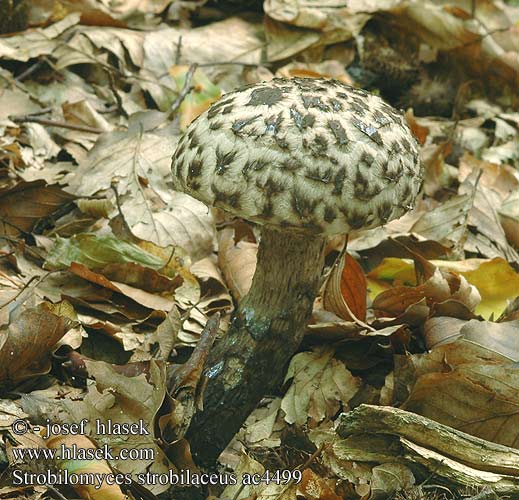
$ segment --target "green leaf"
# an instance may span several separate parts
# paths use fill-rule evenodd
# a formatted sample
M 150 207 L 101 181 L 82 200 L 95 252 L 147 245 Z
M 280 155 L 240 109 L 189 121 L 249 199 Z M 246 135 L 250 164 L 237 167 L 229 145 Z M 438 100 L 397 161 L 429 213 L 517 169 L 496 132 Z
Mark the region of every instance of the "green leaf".
M 163 267 L 164 263 L 160 258 L 149 253 L 134 244 L 122 241 L 112 236 L 98 236 L 87 233 L 73 236 L 69 239 L 58 237 L 45 262 L 45 267 L 52 270 L 63 270 L 68 268 L 72 262 L 80 263 L 91 269 L 101 269 L 108 264 L 115 263 L 137 263 L 157 270 Z

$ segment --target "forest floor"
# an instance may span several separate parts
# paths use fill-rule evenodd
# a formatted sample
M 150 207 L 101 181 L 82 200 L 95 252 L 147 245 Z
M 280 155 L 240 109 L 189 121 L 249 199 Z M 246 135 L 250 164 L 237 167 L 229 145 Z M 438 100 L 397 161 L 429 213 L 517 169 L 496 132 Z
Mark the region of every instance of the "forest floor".
M 519 498 L 519 4 L 511 1 L 358 0 L 317 2 L 290 0 L 242 1 L 170 0 L 108 0 L 0 1 L 0 103 L 0 472 L 0 498 L 109 500 L 165 498 L 172 492 L 172 474 L 199 474 L 184 436 L 204 387 L 203 364 L 211 344 L 198 340 L 225 333 L 235 304 L 248 292 L 256 264 L 258 229 L 171 189 L 171 158 L 186 126 L 222 95 L 241 86 L 279 77 L 325 77 L 374 92 L 402 111 L 419 144 L 426 181 L 412 212 L 377 229 L 355 231 L 346 237 L 330 238 L 326 258 L 329 276 L 317 298 L 301 349 L 292 359 L 283 385 L 263 400 L 221 456 L 217 484 L 201 489 L 203 496 L 228 500 L 449 499 Z M 46 456 L 26 460 L 16 450 L 106 449 L 114 453 L 86 461 Z M 79 486 L 38 479 L 37 474 L 64 472 L 104 474 L 102 483 Z M 110 422 L 121 426 L 104 434 L 95 425 Z M 55 436 L 45 437 L 46 421 L 57 424 Z M 119 473 L 124 486 L 110 485 L 106 478 Z M 219 311 L 221 320 L 206 327 L 207 320 Z M 259 484 L 245 484 L 255 474 Z

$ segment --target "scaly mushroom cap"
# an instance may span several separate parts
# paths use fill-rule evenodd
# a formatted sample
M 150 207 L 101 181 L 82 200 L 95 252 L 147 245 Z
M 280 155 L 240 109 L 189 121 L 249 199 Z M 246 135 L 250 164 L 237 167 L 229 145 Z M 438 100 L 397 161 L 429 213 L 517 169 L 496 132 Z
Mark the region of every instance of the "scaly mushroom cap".
M 172 164 L 174 189 L 185 192 L 203 202 L 257 223 L 327 234 L 346 233 L 351 229 L 372 228 L 399 217 L 412 208 L 422 181 L 422 170 L 419 159 L 418 146 L 402 115 L 378 97 L 333 80 L 293 78 L 279 79 L 250 86 L 228 93 L 191 123 L 178 145 Z

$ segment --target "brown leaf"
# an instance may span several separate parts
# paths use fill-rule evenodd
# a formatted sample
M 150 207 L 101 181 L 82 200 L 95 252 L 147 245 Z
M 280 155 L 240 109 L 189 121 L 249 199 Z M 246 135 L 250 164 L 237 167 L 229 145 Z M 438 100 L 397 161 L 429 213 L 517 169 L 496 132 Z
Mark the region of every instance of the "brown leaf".
M 0 234 L 15 236 L 21 233 L 19 231 L 30 232 L 38 221 L 50 216 L 60 208 L 75 199 L 75 196 L 69 194 L 58 187 L 46 185 L 44 181 L 34 181 L 32 182 L 22 182 L 10 189 L 0 192 L 0 213 L 2 214 L 0 226 Z
M 394 404 L 404 403 L 401 408 L 414 412 L 473 435 L 498 443 L 516 447 L 519 442 L 519 416 L 517 409 L 519 398 L 516 387 L 519 380 L 519 371 L 510 359 L 490 347 L 484 347 L 466 339 L 459 339 L 454 342 L 435 347 L 430 353 L 400 356 L 395 356 L 394 380 L 386 380 L 386 388 L 394 391 L 390 400 Z
M 466 151 L 460 160 L 458 175 L 458 180 L 462 182 L 474 171 L 482 170 L 482 174 L 479 180 L 479 184 L 492 189 L 499 194 L 502 200 L 519 187 L 519 175 L 515 169 L 508 165 L 504 164 L 500 165 L 490 162 L 477 159 Z
M 310 469 L 305 469 L 302 474 L 301 482 L 298 485 L 298 494 L 305 498 L 307 500 L 340 500 L 342 497 L 336 494 L 334 487 L 334 481 L 331 479 L 327 479 L 318 475 Z
M 355 319 L 366 320 L 367 302 L 367 283 L 362 268 L 352 256 L 346 253 L 344 257 L 334 268 L 327 282 L 323 295 L 323 304 L 325 309 L 335 314 L 344 320 L 351 321 Z
M 445 165 L 445 159 L 452 151 L 452 143 L 450 139 L 447 139 L 437 145 L 429 145 L 422 150 L 422 161 L 425 167 L 424 191 L 428 196 L 433 197 L 436 192 L 442 188 L 444 180 L 446 166 Z
M 141 307 L 157 310 L 170 311 L 174 304 L 172 297 L 155 294 L 121 283 L 109 280 L 106 276 L 98 272 L 91 271 L 85 265 L 74 262 L 70 266 L 70 272 L 86 280 L 123 296 L 118 298 L 116 294 L 110 298 L 121 307 L 130 313 L 130 308 L 135 312 Z M 150 274 L 145 271 L 140 270 L 142 275 Z M 108 266 L 109 270 L 112 267 Z M 124 298 L 127 297 L 130 301 Z M 120 268 L 123 269 L 124 265 Z
M 226 281 L 235 299 L 239 301 L 247 294 L 250 288 L 255 271 L 256 265 L 258 244 L 243 240 L 236 242 L 233 228 L 226 228 L 219 233 L 219 244 L 218 261 Z
M 120 486 L 116 483 L 112 483 L 104 480 L 100 485 L 90 482 L 81 482 L 73 486 L 75 490 L 82 498 L 87 498 L 90 500 L 124 500 L 128 498 L 121 490 Z M 58 466 L 62 469 L 73 471 L 79 470 L 82 474 L 95 476 L 97 474 L 104 476 L 114 473 L 107 461 L 102 459 L 84 460 L 79 460 L 63 458 L 58 461 Z M 90 438 L 84 435 L 77 434 L 73 435 L 64 435 L 58 434 L 47 439 L 46 444 L 49 449 L 60 450 L 64 448 L 70 449 L 75 448 L 83 450 L 95 450 L 98 448 Z
M 429 128 L 424 126 L 420 125 L 415 116 L 412 109 L 409 109 L 405 114 L 406 120 L 410 128 L 414 135 L 422 146 L 425 144 L 427 137 L 429 133 Z
M 472 210 L 470 211 L 468 223 L 473 229 L 473 231 L 469 231 L 467 241 L 464 250 L 481 254 L 487 257 L 502 257 L 510 262 L 519 262 L 519 254 L 509 245 L 499 217 L 498 210 L 501 205 L 501 197 L 496 191 L 481 184 L 477 184 Z M 460 186 L 459 191 L 462 194 L 473 191 L 475 183 L 478 177 L 478 172 L 474 170 L 463 182 Z
M 516 388 L 519 384 L 519 369 L 497 365 L 463 364 L 448 373 L 431 373 L 423 375 L 418 379 L 402 409 L 423 415 L 436 421 L 490 441 L 512 447 L 519 447 L 519 414 L 517 410 L 519 396 Z
M 141 459 L 127 460 L 119 458 L 111 463 L 122 472 L 134 474 L 149 470 L 153 472 L 165 473 L 173 467 L 157 443 L 154 428 L 154 420 L 160 409 L 166 393 L 165 378 L 165 368 L 163 364 L 152 359 L 149 363 L 149 373 L 129 376 L 119 373 L 120 369 L 111 364 L 100 361 L 85 360 L 87 370 L 94 382 L 89 384 L 83 400 L 73 400 L 65 399 L 62 404 L 66 412 L 63 418 L 70 422 L 79 422 L 84 418 L 89 418 L 87 428 L 93 432 L 99 445 L 107 444 L 114 451 L 114 455 L 118 458 L 121 448 L 145 449 L 152 448 L 154 456 L 142 454 Z M 96 419 L 103 423 L 124 423 L 137 424 L 142 418 L 142 425 L 149 434 L 142 433 L 124 436 L 124 440 L 119 436 L 112 433 L 101 434 L 95 433 Z M 154 492 L 161 492 L 161 487 L 152 487 Z
M 449 307 L 452 312 L 458 310 L 462 317 L 470 316 L 470 312 L 480 303 L 481 297 L 477 289 L 473 286 L 462 276 L 450 271 L 438 268 L 417 253 L 408 248 L 407 249 L 414 259 L 418 286 L 414 287 L 404 286 L 398 286 L 382 292 L 373 300 L 373 307 L 377 316 L 393 316 L 400 317 L 409 307 L 422 301 L 434 312 L 450 306 L 449 302 L 455 301 L 456 308 Z M 379 276 L 380 270 L 374 270 L 367 276 L 375 278 Z
M 77 262 L 72 262 L 69 268 L 70 272 L 90 282 L 112 291 L 116 292 L 121 293 L 121 290 L 110 281 L 106 277 L 99 273 L 92 271 L 84 265 Z
M 310 352 L 298 353 L 292 360 L 288 369 L 285 381 L 292 380 L 291 385 L 283 398 L 281 407 L 285 413 L 285 420 L 289 423 L 295 423 L 299 425 L 305 425 L 310 417 L 315 422 L 319 422 L 334 415 L 341 406 L 347 407 L 347 403 L 357 391 L 360 385 L 360 380 L 352 375 L 345 367 L 343 363 L 333 357 L 334 351 L 329 349 L 321 349 Z
M 461 329 L 466 323 L 466 321 L 457 318 L 441 316 L 428 319 L 424 325 L 424 334 L 427 347 L 429 349 L 454 341 L 461 336 Z
M 0 385 L 5 388 L 12 388 L 26 379 L 47 373 L 50 369 L 50 355 L 53 347 L 65 334 L 72 325 L 71 321 L 63 317 L 58 316 L 42 308 L 24 309 L 17 318 L 12 318 L 9 327 L 0 331 Z
M 416 288 L 408 287 L 396 287 L 386 291 L 378 295 L 373 303 L 373 307 L 378 317 L 397 317 L 403 314 L 410 305 L 418 304 L 421 300 L 425 298 L 425 292 L 422 286 Z
M 178 275 L 172 279 L 167 277 L 153 269 L 134 263 L 114 263 L 106 266 L 100 272 L 111 280 L 127 284 L 128 285 L 140 288 L 148 292 L 171 292 L 183 284 L 182 276 Z
M 471 320 L 464 325 L 460 331 L 462 337 L 491 351 L 506 357 L 515 363 L 519 362 L 519 321 L 511 321 L 504 323 L 495 323 L 487 321 L 481 321 Z

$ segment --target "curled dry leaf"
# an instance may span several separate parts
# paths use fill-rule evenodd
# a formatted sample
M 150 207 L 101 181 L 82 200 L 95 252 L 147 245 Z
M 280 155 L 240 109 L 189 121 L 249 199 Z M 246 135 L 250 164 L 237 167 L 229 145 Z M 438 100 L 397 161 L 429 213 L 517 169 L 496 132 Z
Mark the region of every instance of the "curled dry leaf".
M 428 349 L 432 349 L 441 345 L 453 342 L 461 337 L 461 329 L 467 322 L 461 319 L 443 316 L 429 318 L 424 325 L 424 335 L 426 343 Z
M 157 292 L 172 292 L 182 284 L 183 280 L 181 276 L 177 275 L 173 278 L 169 278 L 153 269 L 148 268 L 138 264 L 133 263 L 113 264 L 109 264 L 101 269 L 100 272 L 112 281 L 123 283 L 132 286 L 140 288 L 150 293 Z
M 258 244 L 243 240 L 235 241 L 235 232 L 233 228 L 229 227 L 219 232 L 219 244 L 218 261 L 226 282 L 234 298 L 239 302 L 249 291 L 255 271 L 257 258 Z
M 473 205 L 473 196 L 469 194 L 450 197 L 450 199 L 423 213 L 410 229 L 410 231 L 430 240 L 439 242 L 448 248 L 455 250 L 462 247 L 466 236 L 468 216 Z
M 441 5 L 432 2 L 421 1 L 404 4 L 398 13 L 400 22 L 405 23 L 416 36 L 433 48 L 441 50 L 450 50 L 455 57 L 457 62 L 476 78 L 483 76 L 494 85 L 509 85 L 513 87 L 519 74 L 516 55 L 504 49 L 501 45 L 502 39 L 494 34 L 489 33 L 488 20 L 475 22 L 471 19 L 467 20 L 455 16 Z M 512 26 L 513 22 L 505 16 L 500 15 L 494 27 L 496 32 L 505 31 Z M 493 71 L 488 71 L 491 66 Z
M 60 41 L 56 39 L 68 29 L 80 22 L 80 16 L 77 12 L 69 15 L 63 19 L 43 29 L 37 29 L 7 38 L 0 39 L 0 58 L 5 58 L 20 61 L 24 61 L 44 55 L 49 55 L 60 46 Z
M 468 192 L 475 192 L 474 203 L 469 215 L 468 224 L 473 230 L 467 232 L 467 240 L 464 250 L 481 254 L 487 257 L 501 257 L 510 262 L 519 263 L 519 253 L 512 248 L 509 244 L 502 226 L 501 225 L 498 211 L 501 204 L 501 199 L 499 194 L 495 190 L 479 184 L 475 187 L 479 174 L 475 169 L 470 175 L 465 178 L 459 189 L 460 194 L 464 194 Z
M 153 217 L 156 224 L 157 234 L 160 234 L 160 238 L 150 238 L 150 240 L 162 246 L 166 243 L 179 247 L 187 252 L 193 262 L 211 255 L 216 245 L 216 233 L 212 214 L 207 207 L 193 198 L 183 193 L 174 192 L 173 196 L 166 209 L 154 213 Z M 149 232 L 149 228 L 141 232 L 141 225 L 135 225 L 136 235 L 144 238 Z
M 354 81 L 345 70 L 343 64 L 337 60 L 325 60 L 320 63 L 314 63 L 292 62 L 281 68 L 276 72 L 276 77 L 289 78 L 297 77 L 306 78 L 322 78 L 322 77 L 335 79 L 352 86 L 354 85 Z
M 466 364 L 457 367 L 450 373 L 429 373 L 421 376 L 416 382 L 409 397 L 401 408 L 422 415 L 449 426 L 493 442 L 516 448 L 519 444 L 519 422 L 516 409 L 519 402 L 516 388 L 519 381 L 519 370 L 505 366 Z
M 346 253 L 335 266 L 329 277 L 322 297 L 324 308 L 346 321 L 365 320 L 367 307 L 367 282 L 361 267 L 352 256 Z
M 507 238 L 511 245 L 513 245 L 516 250 L 519 250 L 519 189 L 517 189 L 508 196 L 504 201 L 499 210 L 499 215 L 501 224 L 505 232 Z
M 152 310 L 161 310 L 167 312 L 171 310 L 174 306 L 173 299 L 141 290 L 125 284 L 112 281 L 102 274 L 97 272 L 92 271 L 82 264 L 73 262 L 70 267 L 70 272 L 88 281 L 106 289 L 129 298 L 137 304 L 145 308 Z M 126 304 L 122 301 L 124 305 L 121 306 L 125 309 L 132 309 L 132 302 Z M 137 311 L 140 307 L 134 307 Z M 117 302 L 114 296 L 114 303 Z
M 256 492 L 248 500 L 293 500 L 297 500 L 297 485 L 293 482 L 289 482 L 286 484 L 283 482 L 279 483 L 271 482 L 269 484 L 262 487 L 260 486 Z
M 255 460 L 245 453 L 243 451 L 240 456 L 239 461 L 234 470 L 234 472 L 237 478 L 237 484 L 233 485 L 228 485 L 223 492 L 221 496 L 223 498 L 227 498 L 239 500 L 244 500 L 253 496 L 255 488 L 254 485 L 248 484 L 244 484 L 243 475 L 257 474 L 261 475 L 266 471 L 262 464 Z
M 425 144 L 427 137 L 429 133 L 429 128 L 421 125 L 414 115 L 412 107 L 406 111 L 405 116 L 407 122 L 411 130 L 422 146 Z
M 0 387 L 7 388 L 12 388 L 21 382 L 30 378 L 47 373 L 51 369 L 50 356 L 53 347 L 65 334 L 72 327 L 72 322 L 64 317 L 56 315 L 42 307 L 22 310 L 17 317 L 11 317 L 10 326 L 0 329 Z
M 255 409 L 247 419 L 244 429 L 244 441 L 248 449 L 256 447 L 278 447 L 281 443 L 281 433 L 285 426 L 284 422 L 280 414 L 281 398 L 275 398 L 265 406 L 261 406 Z
M 415 484 L 415 478 L 411 469 L 403 464 L 393 463 L 387 463 L 376 466 L 372 469 L 371 492 L 370 499 L 386 499 L 397 492 L 410 488 Z
M 24 115 L 40 111 L 40 106 L 33 102 L 26 93 L 16 88 L 10 89 L 6 89 L 4 88 L 0 89 L 0 121 L 14 126 L 16 125 L 7 118 L 11 116 Z M 7 138 L 3 137 L 1 138 L 4 140 Z
M 452 273 L 436 269 L 431 277 L 424 283 L 415 287 L 398 286 L 389 290 L 383 292 L 377 296 L 373 302 L 373 307 L 378 317 L 398 317 L 404 314 L 409 307 L 424 300 L 428 307 L 434 311 L 434 307 L 449 301 L 459 302 L 469 311 L 473 311 L 481 299 L 479 292 L 474 286 L 471 286 L 463 276 L 459 276 Z
M 449 261 L 431 260 L 430 263 L 442 270 L 458 274 L 464 277 L 470 285 L 475 286 L 481 297 L 481 302 L 475 307 L 475 312 L 487 318 L 499 316 L 503 311 L 512 297 L 519 295 L 519 275 L 508 262 L 501 258 L 495 258 L 490 260 L 484 259 L 468 259 L 461 261 Z M 380 291 L 387 289 L 387 283 L 413 285 L 417 282 L 413 274 L 413 266 L 410 260 L 393 258 L 387 258 L 367 275 L 372 299 L 376 297 Z
M 176 344 L 179 332 L 181 328 L 181 318 L 177 307 L 175 305 L 169 312 L 163 322 L 161 322 L 154 333 L 151 338 L 151 343 L 154 339 L 158 343 L 159 349 L 156 359 L 167 361 Z
M 289 26 L 270 17 L 265 16 L 265 36 L 268 42 L 267 49 L 267 58 L 269 62 L 284 60 L 318 43 L 320 39 L 319 33 L 311 30 Z
M 458 180 L 462 182 L 475 170 L 481 170 L 482 174 L 479 180 L 479 184 L 492 189 L 499 194 L 502 201 L 519 187 L 519 173 L 511 166 L 504 164 L 498 164 L 478 159 L 472 155 L 466 152 L 460 159 L 458 174 Z
M 110 189 L 112 184 L 117 191 L 120 209 L 126 223 L 135 236 L 164 247 L 170 245 L 180 246 L 190 253 L 195 260 L 211 253 L 214 247 L 215 231 L 212 216 L 205 205 L 184 194 L 175 192 L 165 187 L 166 180 L 170 177 L 171 158 L 176 141 L 175 137 L 170 135 L 164 136 L 141 132 L 138 127 L 126 133 L 114 132 L 104 134 L 89 152 L 87 157 L 73 173 L 68 176 L 69 190 L 82 196 L 90 196 L 101 191 Z

